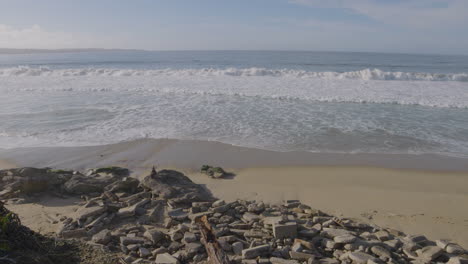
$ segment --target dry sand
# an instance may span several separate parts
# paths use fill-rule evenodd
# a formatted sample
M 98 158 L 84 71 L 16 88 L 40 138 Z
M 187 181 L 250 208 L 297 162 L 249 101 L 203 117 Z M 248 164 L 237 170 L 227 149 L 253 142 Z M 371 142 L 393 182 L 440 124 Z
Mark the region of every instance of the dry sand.
M 5 160 L 0 160 L 0 169 L 6 169 L 15 168 L 16 166 L 15 164 Z
M 42 197 L 38 200 L 22 204 L 7 204 L 6 206 L 9 210 L 14 212 L 19 215 L 21 222 L 33 230 L 43 234 L 52 233 L 56 232 L 61 225 L 60 218 L 63 216 L 70 216 L 76 211 L 78 207 L 77 203 L 81 201 L 79 198 L 69 198 L 65 199 L 57 197 L 49 197 Z
M 468 173 L 431 172 L 425 171 L 387 169 L 367 167 L 272 167 L 268 168 L 251 168 L 235 171 L 236 175 L 232 180 L 215 180 L 198 173 L 188 173 L 195 182 L 205 184 L 212 191 L 215 196 L 228 200 L 239 198 L 262 200 L 269 202 L 279 202 L 284 199 L 298 199 L 305 203 L 323 211 L 339 216 L 356 218 L 382 226 L 396 229 L 411 234 L 423 234 L 432 239 L 448 238 L 456 241 L 468 249 Z
M 103 166 L 116 165 L 130 168 L 136 177 L 143 175 L 154 163 L 166 168 L 178 168 L 186 173 L 197 183 L 205 184 L 218 197 L 228 200 L 240 198 L 278 202 L 284 199 L 298 199 L 316 208 L 335 215 L 362 219 L 387 227 L 398 229 L 410 234 L 426 234 L 430 239 L 449 238 L 468 248 L 468 163 L 466 159 L 433 155 L 399 155 L 351 154 L 326 154 L 299 152 L 285 153 L 237 147 L 215 142 L 168 140 L 139 140 L 104 146 L 61 148 L 44 148 L 0 150 L 0 159 L 7 159 L 20 166 L 50 167 L 80 169 Z M 43 212 L 49 215 L 70 213 L 75 208 L 72 200 L 65 205 L 57 205 L 56 197 L 32 205 L 17 205 L 9 208 L 20 214 L 25 224 L 30 225 L 34 230 L 50 231 L 56 227 L 50 227 L 48 217 L 43 217 Z M 214 180 L 195 172 L 203 164 L 222 166 L 236 173 L 235 178 L 224 180 Z M 13 164 L 0 163 L 5 167 Z

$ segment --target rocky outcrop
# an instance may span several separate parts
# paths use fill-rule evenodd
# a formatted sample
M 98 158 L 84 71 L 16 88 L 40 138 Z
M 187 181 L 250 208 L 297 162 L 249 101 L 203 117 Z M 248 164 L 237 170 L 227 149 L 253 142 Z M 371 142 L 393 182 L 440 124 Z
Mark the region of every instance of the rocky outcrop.
M 192 202 L 206 201 L 213 200 L 211 193 L 201 186 L 192 182 L 188 177 L 181 173 L 173 170 L 162 170 L 157 173 L 154 169 L 151 174 L 145 177 L 142 182 L 142 186 L 152 193 L 154 196 L 170 200 L 170 202 L 181 205 L 183 204 L 188 205 Z
M 194 183 L 180 172 L 170 170 L 154 171 L 140 183 L 134 179 L 108 174 L 104 175 L 92 173 L 86 176 L 76 172 L 64 185 L 71 180 L 90 176 L 92 180 L 100 179 L 108 185 L 102 184 L 102 191 L 94 195 L 85 196 L 82 205 L 74 214 L 62 219 L 62 225 L 58 233 L 61 237 L 80 239 L 105 252 L 110 252 L 121 255 L 120 263 L 206 263 L 210 254 L 212 262 L 215 256 L 220 256 L 221 263 L 289 263 L 328 264 L 351 263 L 363 264 L 384 263 L 392 264 L 403 263 L 446 263 L 450 264 L 467 263 L 468 257 L 467 252 L 454 242 L 445 240 L 431 241 L 421 235 L 406 235 L 401 232 L 344 218 L 333 217 L 304 204 L 297 200 L 288 200 L 281 204 L 268 204 L 261 202 L 240 200 L 234 201 L 214 200 L 210 193 L 201 186 Z M 113 179 L 110 183 L 106 179 Z

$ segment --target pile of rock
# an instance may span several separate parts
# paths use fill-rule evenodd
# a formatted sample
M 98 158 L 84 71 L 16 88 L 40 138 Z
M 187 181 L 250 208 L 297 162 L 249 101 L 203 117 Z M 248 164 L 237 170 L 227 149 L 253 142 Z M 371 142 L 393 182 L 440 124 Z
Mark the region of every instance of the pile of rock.
M 223 251 L 231 263 L 271 263 L 275 264 L 292 263 L 313 263 L 322 264 L 355 263 L 359 264 L 384 263 L 447 263 L 451 264 L 468 263 L 468 256 L 466 251 L 458 245 L 444 240 L 433 242 L 422 236 L 410 236 L 394 230 L 329 216 L 296 200 L 290 200 L 278 205 L 271 205 L 260 202 L 240 200 L 229 202 L 214 199 L 208 191 L 193 182 L 186 176 L 176 171 L 164 170 L 159 172 L 154 171 L 141 182 L 134 179 L 112 175 L 113 180 L 102 187 L 102 192 L 96 195 L 85 195 L 83 204 L 74 215 L 63 219 L 62 226 L 58 233 L 65 238 L 78 238 L 107 252 L 119 252 L 121 256 L 121 263 L 155 263 L 159 264 L 174 263 L 202 263 L 214 258 L 206 248 L 207 242 L 214 243 Z M 201 219 L 210 225 L 212 235 L 208 241 L 203 240 Z M 91 178 L 97 178 L 95 171 L 87 176 L 78 174 L 87 180 L 76 180 L 75 187 Z
M 207 165 L 203 165 L 200 170 L 200 172 L 209 176 L 212 178 L 219 179 L 228 176 L 228 174 L 223 168 L 219 167 L 215 167 Z

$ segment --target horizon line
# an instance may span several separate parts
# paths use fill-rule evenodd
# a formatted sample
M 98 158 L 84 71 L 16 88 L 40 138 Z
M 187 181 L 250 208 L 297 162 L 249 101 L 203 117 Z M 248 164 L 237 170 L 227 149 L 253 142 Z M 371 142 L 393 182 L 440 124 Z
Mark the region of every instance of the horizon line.
M 311 50 L 293 49 L 289 50 L 283 49 L 173 49 L 175 50 L 165 49 L 156 50 L 148 49 L 122 48 L 59 48 L 55 49 L 37 48 L 0 48 L 0 55 L 15 55 L 26 54 L 49 53 L 73 53 L 99 51 L 105 52 L 120 51 L 156 52 L 235 52 L 239 51 L 248 52 L 311 52 L 324 53 L 328 52 L 339 53 L 363 53 L 386 54 L 416 55 L 431 55 L 454 56 L 468 56 L 468 54 L 446 53 L 422 53 L 400 52 L 376 51 L 354 51 L 332 50 Z

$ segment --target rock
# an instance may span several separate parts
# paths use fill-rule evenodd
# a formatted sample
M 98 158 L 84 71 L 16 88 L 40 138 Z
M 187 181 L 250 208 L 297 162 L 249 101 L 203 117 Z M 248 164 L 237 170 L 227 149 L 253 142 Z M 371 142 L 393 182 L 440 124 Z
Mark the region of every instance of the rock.
M 281 258 L 276 257 L 272 257 L 269 259 L 270 263 L 275 264 L 299 264 L 299 262 L 295 260 L 289 260 Z
M 176 220 L 181 221 L 188 218 L 189 213 L 184 211 L 182 208 L 177 208 L 179 209 L 175 209 L 168 212 L 169 217 Z
M 355 252 L 350 252 L 348 255 L 348 256 L 354 263 L 359 264 L 366 264 L 369 260 L 373 260 L 376 259 L 372 256 L 363 252 L 359 252 L 357 251 Z
M 262 245 L 251 248 L 246 249 L 242 250 L 242 257 L 245 259 L 252 259 L 269 253 L 270 249 L 270 245 L 266 244 L 264 245 Z
M 300 237 L 311 238 L 316 236 L 319 232 L 318 230 L 314 229 L 303 229 L 305 230 L 301 230 L 298 232 L 298 236 Z
M 65 191 L 72 194 L 81 194 L 100 193 L 104 191 L 104 187 L 116 180 L 111 177 L 107 176 L 93 175 L 89 176 L 79 175 L 73 175 L 66 183 L 65 181 L 64 187 Z
M 244 249 L 243 244 L 244 243 L 238 242 L 234 242 L 232 245 L 232 249 L 235 254 L 238 255 L 242 255 L 242 250 Z
M 380 257 L 391 258 L 391 252 L 386 249 L 380 246 L 375 246 L 371 247 L 371 252 Z
M 170 237 L 172 241 L 178 241 L 182 239 L 184 235 L 182 234 L 184 233 L 178 232 L 174 232 L 170 234 Z
M 140 237 L 120 237 L 120 243 L 125 246 L 132 244 L 143 244 L 147 241 L 144 238 Z
M 453 243 L 449 243 L 445 249 L 447 253 L 452 254 L 462 254 L 466 252 L 462 247 L 457 244 Z
M 140 182 L 137 179 L 129 177 L 125 177 L 122 179 L 114 182 L 106 186 L 105 187 L 104 189 L 110 192 L 115 193 L 120 192 L 131 193 L 135 193 L 137 190 Z
M 390 234 L 386 231 L 382 230 L 380 231 L 379 231 L 373 234 L 381 241 L 386 241 L 390 239 Z
M 104 229 L 96 234 L 92 237 L 92 241 L 98 244 L 101 244 L 106 245 L 110 242 L 112 238 L 111 233 L 108 229 Z
M 186 232 L 183 237 L 183 242 L 187 244 L 193 242 L 197 241 L 197 239 L 196 235 L 190 232 Z
M 297 223 L 295 222 L 287 222 L 283 224 L 277 223 L 273 223 L 273 231 L 274 237 L 278 239 L 289 238 L 296 238 L 297 236 Z
M 289 252 L 291 259 L 299 260 L 303 261 L 311 259 L 313 259 L 316 257 L 312 254 L 311 254 L 300 252 L 291 251 Z
M 127 249 L 130 251 L 137 251 L 139 249 L 140 245 L 136 244 L 129 244 L 128 246 L 127 244 Z
M 197 242 L 191 242 L 187 244 L 186 243 L 185 250 L 190 254 L 199 252 L 203 247 L 203 245 L 201 243 Z
M 431 261 L 440 256 L 443 252 L 444 251 L 440 248 L 436 246 L 429 246 L 422 248 L 418 256 L 426 261 Z
M 151 201 L 150 199 L 144 199 L 140 201 L 131 206 L 126 207 L 124 208 L 120 208 L 117 214 L 118 217 L 124 218 L 133 216 L 137 215 L 141 215 L 145 213 L 146 211 L 143 207 Z
M 261 219 L 261 215 L 260 217 L 259 215 L 248 212 L 247 212 L 243 214 L 242 218 L 248 222 L 252 222 L 257 221 Z
M 162 253 L 164 254 L 158 254 L 156 257 L 155 264 L 178 264 L 179 262 L 176 258 L 167 253 Z
M 447 246 L 451 243 L 449 240 L 443 239 L 439 239 L 441 240 L 437 240 L 435 241 L 437 246 L 441 247 L 440 248 L 445 250 Z
M 148 238 L 153 244 L 156 244 L 162 240 L 165 236 L 166 235 L 162 232 L 157 230 L 148 230 L 144 232 L 144 237 Z
M 354 233 L 350 231 L 343 229 L 325 228 L 323 228 L 323 230 L 321 233 L 321 235 L 332 239 L 337 236 L 354 235 Z
M 145 258 L 151 255 L 151 253 L 147 248 L 141 247 L 139 249 L 139 253 L 140 257 Z
M 468 264 L 468 258 L 455 257 L 451 257 L 447 263 L 445 264 Z
M 61 234 L 60 232 L 61 237 L 66 238 L 79 238 L 86 237 L 88 234 L 86 229 L 82 228 L 81 229 L 69 230 L 62 231 Z
M 203 165 L 201 169 L 201 172 L 213 178 L 217 179 L 225 177 L 226 173 L 221 167 L 214 167 L 207 165 Z
M 75 219 L 77 220 L 82 219 L 86 219 L 90 217 L 94 217 L 103 214 L 107 209 L 106 207 L 94 206 L 92 207 L 82 207 L 78 209 L 75 213 Z
M 226 204 L 224 200 L 218 200 L 212 203 L 212 207 L 218 207 L 222 206 Z
M 329 239 L 323 239 L 321 242 L 322 246 L 323 246 L 329 249 L 334 249 L 338 246 L 333 240 Z
M 177 204 L 187 204 L 189 205 L 193 202 L 209 201 L 213 199 L 210 193 L 201 186 L 192 182 L 188 177 L 181 173 L 173 170 L 163 170 L 145 177 L 141 183 L 144 187 L 150 190 L 155 195 L 165 199 L 172 199 L 173 202 Z
M 225 204 L 225 205 L 213 208 L 212 211 L 215 213 L 223 213 L 227 212 L 230 208 L 230 204 Z
M 335 242 L 338 243 L 346 244 L 354 242 L 356 239 L 356 237 L 352 235 L 348 234 L 349 235 L 343 235 L 335 236 L 334 239 Z
M 284 202 L 284 206 L 287 208 L 294 208 L 300 206 L 298 205 L 302 205 L 301 204 L 299 200 L 287 200 Z
M 322 258 L 324 259 L 315 260 L 311 263 L 309 264 L 340 264 L 340 261 L 336 260 L 337 259 L 327 258 Z

